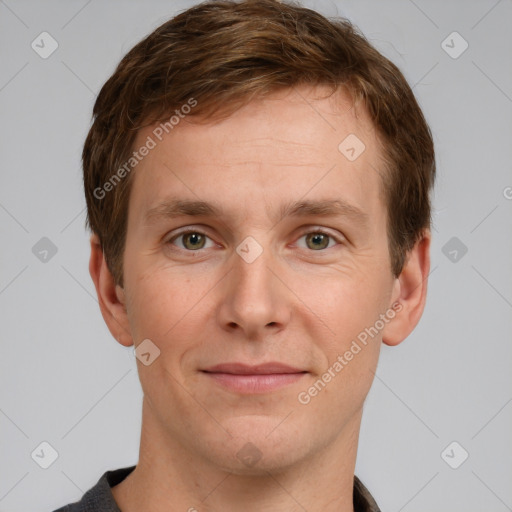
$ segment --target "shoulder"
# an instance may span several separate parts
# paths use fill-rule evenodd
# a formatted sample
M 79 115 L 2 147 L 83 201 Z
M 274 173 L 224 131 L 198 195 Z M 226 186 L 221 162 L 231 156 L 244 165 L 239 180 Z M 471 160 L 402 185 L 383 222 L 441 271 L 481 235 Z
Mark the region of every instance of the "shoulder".
M 353 503 L 355 512 L 380 512 L 380 509 L 373 497 L 369 491 L 357 476 L 354 476 Z
M 112 493 L 111 488 L 119 483 L 127 477 L 135 468 L 135 466 L 131 466 L 105 472 L 100 478 L 96 484 L 84 494 L 81 500 L 64 506 L 52 512 L 120 512 Z

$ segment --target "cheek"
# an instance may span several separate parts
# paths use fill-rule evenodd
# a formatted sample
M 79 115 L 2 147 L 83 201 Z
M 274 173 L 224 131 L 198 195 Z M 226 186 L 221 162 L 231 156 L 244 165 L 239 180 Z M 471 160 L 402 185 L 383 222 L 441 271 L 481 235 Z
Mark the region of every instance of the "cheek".
M 379 355 L 382 339 L 381 330 L 374 328 L 386 303 L 386 297 L 389 292 L 386 279 L 368 274 L 366 276 L 326 281 L 321 292 L 310 293 L 308 300 L 315 301 L 311 308 L 320 318 L 310 315 L 311 322 L 316 324 L 315 328 L 311 327 L 312 338 L 320 364 L 316 367 L 317 373 L 303 390 L 299 401 L 320 423 L 328 418 L 335 419 L 334 423 L 338 424 L 345 419 L 348 411 L 355 413 L 361 406 L 371 386 Z M 324 335 L 318 335 L 321 329 Z M 328 326 L 328 331 L 323 325 Z
M 215 285 L 215 280 L 197 277 L 192 280 L 179 268 L 161 268 L 149 267 L 136 274 L 132 274 L 133 279 L 126 285 L 130 299 L 128 312 L 135 341 L 149 338 L 162 347 L 172 338 L 174 347 L 182 339 L 193 339 L 193 333 L 189 331 L 199 324 L 193 320 L 201 311 L 204 306 L 204 300 L 210 289 Z
M 141 273 L 132 273 L 130 282 L 126 283 L 127 291 L 130 297 L 130 301 L 128 313 L 135 342 L 139 341 L 146 338 L 153 340 L 158 344 L 157 340 L 160 339 L 162 332 L 171 328 L 174 322 L 174 315 L 175 309 L 171 308 L 171 299 L 174 295 L 174 290 L 169 289 L 169 283 L 165 280 L 161 279 L 153 270 Z
M 317 324 L 317 336 L 311 326 L 312 340 L 321 363 L 317 368 L 318 373 L 303 392 L 301 404 L 310 400 L 309 404 L 320 422 L 332 404 L 333 408 L 332 413 L 337 415 L 340 422 L 348 410 L 355 412 L 360 406 L 370 389 L 380 352 L 382 337 L 379 320 L 381 314 L 386 308 L 392 282 L 378 265 L 374 268 L 368 267 L 361 269 L 352 268 L 329 278 L 317 281 L 317 287 L 313 288 L 309 287 L 308 304 L 318 316 L 310 315 L 311 321 Z M 300 293 L 306 293 L 307 289 L 302 289 Z
M 323 328 L 325 336 L 319 339 L 329 350 L 340 350 L 363 330 L 373 325 L 386 305 L 391 289 L 391 282 L 382 275 L 382 271 L 373 272 L 371 268 L 356 268 L 353 266 L 322 276 L 303 277 L 295 283 L 294 290 L 297 296 L 302 298 L 309 311 L 310 326 L 317 324 L 319 328 Z

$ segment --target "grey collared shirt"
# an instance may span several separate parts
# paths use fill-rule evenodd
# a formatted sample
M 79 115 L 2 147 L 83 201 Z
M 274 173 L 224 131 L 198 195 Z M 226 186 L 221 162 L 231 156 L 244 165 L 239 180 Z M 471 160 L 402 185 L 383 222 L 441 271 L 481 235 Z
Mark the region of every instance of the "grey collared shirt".
M 135 466 L 131 466 L 110 471 L 104 473 L 94 487 L 85 493 L 80 501 L 67 505 L 56 510 L 53 512 L 121 512 L 117 504 L 114 499 L 111 488 L 123 481 L 135 468 Z M 380 512 L 380 510 L 370 493 L 358 478 L 354 476 L 354 483 L 353 500 L 355 512 Z

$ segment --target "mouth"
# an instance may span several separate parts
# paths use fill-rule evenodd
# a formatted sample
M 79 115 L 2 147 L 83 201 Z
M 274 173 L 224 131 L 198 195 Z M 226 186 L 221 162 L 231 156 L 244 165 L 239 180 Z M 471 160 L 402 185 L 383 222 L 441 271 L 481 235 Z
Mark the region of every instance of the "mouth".
M 309 372 L 294 367 L 275 362 L 252 366 L 238 363 L 230 363 L 220 364 L 206 369 L 202 371 L 211 381 L 231 391 L 242 394 L 248 394 L 263 393 L 277 390 L 298 381 Z

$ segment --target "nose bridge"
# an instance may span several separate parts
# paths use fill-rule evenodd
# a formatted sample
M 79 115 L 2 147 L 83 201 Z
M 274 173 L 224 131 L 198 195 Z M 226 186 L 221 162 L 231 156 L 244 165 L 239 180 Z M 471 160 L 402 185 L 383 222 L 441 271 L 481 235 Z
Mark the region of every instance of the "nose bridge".
M 256 246 L 257 242 L 253 239 L 242 242 L 237 249 L 237 253 L 234 258 L 233 269 L 233 291 L 237 296 L 237 303 L 241 306 L 254 308 L 259 306 L 261 308 L 266 302 L 272 302 L 273 275 L 269 268 L 272 264 L 273 257 L 267 243 L 265 249 L 260 245 Z
M 236 252 L 233 256 L 233 265 L 228 277 L 228 289 L 222 305 L 221 320 L 225 326 L 232 326 L 237 325 L 246 332 L 246 336 L 254 336 L 257 331 L 270 325 L 275 326 L 285 323 L 287 316 L 287 306 L 279 282 L 271 269 L 276 267 L 275 258 L 268 244 L 261 244 L 252 237 L 248 237 L 236 248 Z

